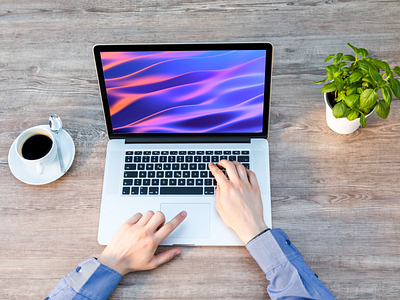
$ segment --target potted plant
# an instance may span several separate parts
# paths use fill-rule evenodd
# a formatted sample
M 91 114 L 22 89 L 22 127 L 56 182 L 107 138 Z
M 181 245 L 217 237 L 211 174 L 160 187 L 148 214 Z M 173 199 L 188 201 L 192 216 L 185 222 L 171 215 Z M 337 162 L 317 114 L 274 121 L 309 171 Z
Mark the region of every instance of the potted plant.
M 327 82 L 322 89 L 325 99 L 327 115 L 327 122 L 330 128 L 336 132 L 344 134 L 353 132 L 360 127 L 366 127 L 366 117 L 371 114 L 375 110 L 378 116 L 384 119 L 388 117 L 390 110 L 390 106 L 393 95 L 400 100 L 400 81 L 394 77 L 396 73 L 400 77 L 400 68 L 396 66 L 395 68 L 391 70 L 388 63 L 384 61 L 368 57 L 368 50 L 361 48 L 357 48 L 349 43 L 347 45 L 354 50 L 356 56 L 350 55 L 344 55 L 340 53 L 330 55 L 325 59 L 325 63 L 333 59 L 333 63 L 325 67 L 327 73 L 327 77 L 320 81 L 313 83 L 320 84 Z

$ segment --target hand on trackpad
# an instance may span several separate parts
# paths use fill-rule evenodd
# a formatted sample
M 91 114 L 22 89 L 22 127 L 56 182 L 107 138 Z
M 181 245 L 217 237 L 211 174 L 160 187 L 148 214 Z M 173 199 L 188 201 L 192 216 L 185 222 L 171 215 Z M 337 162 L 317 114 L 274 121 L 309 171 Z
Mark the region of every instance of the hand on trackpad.
M 176 238 L 199 237 L 204 238 L 208 238 L 210 234 L 210 204 L 204 204 L 206 203 L 198 204 L 178 204 L 162 203 L 160 209 L 164 214 L 167 223 L 169 221 L 182 211 L 186 211 L 187 215 L 186 219 L 168 236 L 170 237 Z

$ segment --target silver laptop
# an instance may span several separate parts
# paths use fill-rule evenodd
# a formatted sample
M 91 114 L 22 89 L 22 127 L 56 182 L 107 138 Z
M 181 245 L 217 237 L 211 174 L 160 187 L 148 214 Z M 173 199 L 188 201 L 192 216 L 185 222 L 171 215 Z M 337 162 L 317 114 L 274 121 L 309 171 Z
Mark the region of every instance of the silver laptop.
M 184 209 L 187 213 L 187 217 L 170 236 L 165 239 L 162 245 L 244 245 L 234 232 L 224 224 L 215 207 L 215 194 L 216 182 L 207 166 L 210 161 L 216 163 L 223 159 L 239 161 L 256 173 L 262 194 L 265 222 L 271 227 L 271 212 L 268 138 L 273 48 L 271 43 L 211 43 L 207 44 L 153 44 L 95 45 L 93 49 L 105 119 L 109 140 L 107 149 L 98 236 L 98 242 L 106 246 L 114 234 L 124 221 L 137 212 L 161 211 L 165 214 L 167 222 Z

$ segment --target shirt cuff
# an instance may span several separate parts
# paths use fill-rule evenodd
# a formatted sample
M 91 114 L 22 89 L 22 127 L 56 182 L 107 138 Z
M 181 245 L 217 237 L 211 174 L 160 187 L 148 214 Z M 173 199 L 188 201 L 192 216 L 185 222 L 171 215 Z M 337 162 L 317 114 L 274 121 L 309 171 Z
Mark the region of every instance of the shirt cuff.
M 282 229 L 272 229 L 257 237 L 249 242 L 246 247 L 252 256 L 256 261 L 265 274 L 266 274 L 277 267 L 297 257 L 302 257 L 301 253 L 294 247 L 287 236 Z
M 77 268 L 64 277 L 65 279 L 76 292 L 89 298 L 99 300 L 107 299 L 108 297 L 113 291 L 121 280 L 123 276 L 114 270 L 100 263 L 94 258 L 90 258 L 80 263 Z

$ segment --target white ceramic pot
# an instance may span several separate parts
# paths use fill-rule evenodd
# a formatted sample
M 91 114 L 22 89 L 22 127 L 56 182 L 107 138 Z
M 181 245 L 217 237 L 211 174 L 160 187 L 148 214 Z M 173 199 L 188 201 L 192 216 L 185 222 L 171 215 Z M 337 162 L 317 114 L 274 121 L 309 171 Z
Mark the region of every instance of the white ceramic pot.
M 327 97 L 327 93 L 324 93 L 324 98 L 326 106 L 326 120 L 329 127 L 334 131 L 340 134 L 349 134 L 357 130 L 360 126 L 360 118 L 358 118 L 352 121 L 350 121 L 346 118 L 336 118 L 334 117 L 332 112 L 332 108 L 329 101 Z M 367 117 L 372 114 L 375 109 L 369 113 L 366 117 Z

